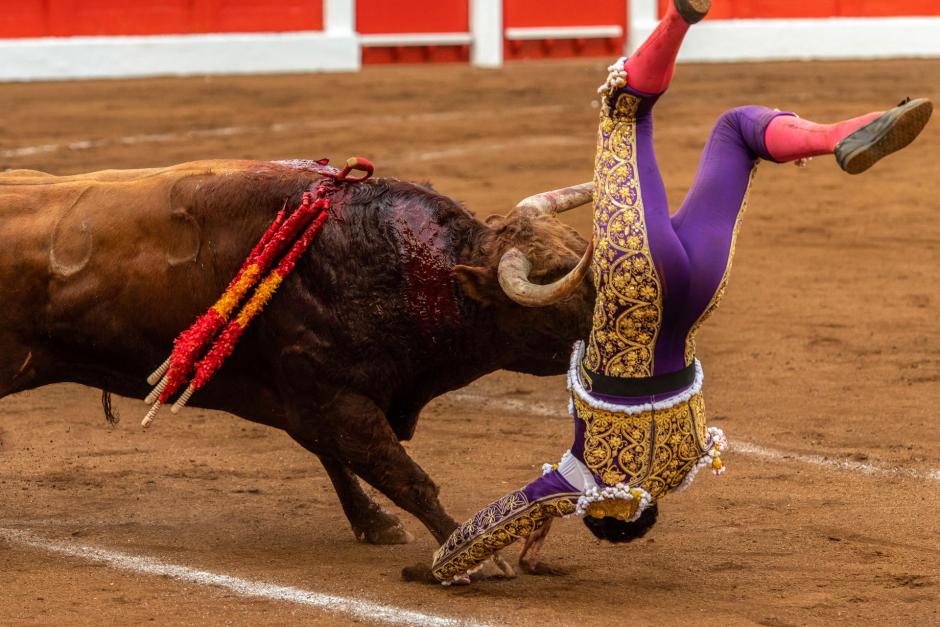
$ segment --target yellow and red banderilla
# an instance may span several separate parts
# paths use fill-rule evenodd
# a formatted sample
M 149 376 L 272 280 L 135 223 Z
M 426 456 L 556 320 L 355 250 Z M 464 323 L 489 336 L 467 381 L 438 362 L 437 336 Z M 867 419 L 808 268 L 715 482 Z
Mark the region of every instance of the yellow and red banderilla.
M 313 220 L 277 266 L 258 286 L 251 298 L 244 306 L 235 319 L 229 322 L 205 357 L 196 365 L 194 378 L 172 407 L 171 411 L 176 414 L 188 402 L 192 395 L 206 384 L 233 351 L 235 345 L 252 319 L 256 317 L 269 302 L 283 281 L 291 272 L 302 254 L 307 250 L 329 214 L 324 210 Z
M 316 189 L 316 200 L 311 192 L 305 192 L 300 206 L 285 221 L 286 203 L 250 253 L 220 298 L 185 331 L 176 338 L 171 356 L 148 377 L 148 383 L 155 386 L 144 402 L 152 406 L 141 423 L 144 428 L 149 427 L 158 412 L 186 383 L 190 374 L 196 370 L 192 380 L 172 407 L 172 413 L 178 413 L 196 391 L 204 387 L 234 349 L 235 345 L 252 319 L 256 317 L 270 300 L 284 279 L 292 271 L 300 257 L 310 246 L 329 215 L 330 199 L 326 197 L 327 187 L 322 182 Z M 336 181 L 357 182 L 367 179 L 373 172 L 373 165 L 362 157 L 352 157 L 342 171 L 325 174 Z M 292 246 L 273 270 L 258 284 L 259 279 L 291 242 Z M 228 321 L 232 314 L 253 287 L 254 292 L 233 320 Z M 197 359 L 214 338 L 215 343 L 197 364 Z M 358 177 L 347 176 L 351 170 L 359 170 L 366 173 Z

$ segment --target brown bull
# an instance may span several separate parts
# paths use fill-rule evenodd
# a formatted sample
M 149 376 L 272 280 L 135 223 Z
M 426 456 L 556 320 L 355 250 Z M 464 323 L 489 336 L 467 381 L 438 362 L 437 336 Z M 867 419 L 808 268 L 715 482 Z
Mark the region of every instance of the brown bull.
M 457 526 L 437 500 L 438 488 L 398 442 L 412 437 L 420 410 L 433 398 L 500 368 L 541 375 L 563 373 L 572 342 L 588 332 L 594 294 L 590 281 L 580 282 L 587 268 L 586 242 L 551 214 L 587 201 L 591 191 L 583 186 L 530 198 L 506 216 L 479 222 L 458 203 L 424 186 L 388 178 L 343 186 L 334 194 L 331 218 L 263 315 L 253 323 L 230 360 L 190 404 L 224 411 L 287 431 L 297 442 L 318 456 L 331 478 L 357 539 L 374 543 L 397 543 L 409 538 L 399 521 L 376 505 L 358 484 L 358 475 L 423 522 L 440 542 Z M 64 178 L 21 169 L 0 176 L 0 397 L 55 382 L 77 382 L 141 399 L 149 392 L 146 377 L 166 356 L 175 336 L 216 300 L 284 201 L 292 208 L 322 179 L 314 164 L 211 160 L 161 169 L 101 172 Z M 166 413 L 157 426 L 180 419 Z M 544 309 L 523 306 L 549 303 Z

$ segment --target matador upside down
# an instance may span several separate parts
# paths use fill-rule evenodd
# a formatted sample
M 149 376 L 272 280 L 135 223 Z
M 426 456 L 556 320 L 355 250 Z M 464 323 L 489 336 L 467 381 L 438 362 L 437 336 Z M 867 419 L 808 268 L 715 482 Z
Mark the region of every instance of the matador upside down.
M 695 355 L 695 333 L 718 304 L 726 286 L 739 225 L 759 160 L 781 163 L 833 153 L 840 168 L 853 175 L 864 171 L 880 159 L 912 142 L 931 116 L 932 104 L 926 99 L 906 100 L 893 109 L 823 126 L 761 105 L 736 108 L 721 114 L 706 145 L 694 183 L 680 209 L 671 217 L 653 149 L 652 109 L 670 83 L 679 46 L 690 25 L 702 19 L 710 7 L 710 0 L 675 0 L 656 29 L 630 58 L 616 61 L 600 91 L 602 101 L 595 166 L 593 278 L 597 293 L 590 336 L 574 346 L 568 378 L 575 439 L 558 464 L 545 466 L 543 476 L 491 504 L 460 526 L 436 552 L 431 572 L 440 582 L 466 581 L 467 573 L 500 549 L 523 537 L 526 541 L 520 562 L 532 569 L 553 517 L 579 515 L 598 538 L 625 542 L 643 534 L 655 520 L 657 499 L 688 485 L 701 467 L 723 472 L 721 455 L 727 444 L 721 429 L 707 427 L 702 391 L 703 371 Z

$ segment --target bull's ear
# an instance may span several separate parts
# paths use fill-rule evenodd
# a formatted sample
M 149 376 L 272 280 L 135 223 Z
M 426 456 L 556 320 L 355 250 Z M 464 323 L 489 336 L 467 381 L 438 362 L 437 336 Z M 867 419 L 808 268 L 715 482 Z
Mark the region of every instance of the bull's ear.
M 493 304 L 499 296 L 501 289 L 495 272 L 490 268 L 483 266 L 454 265 L 454 274 L 464 293 L 470 298 L 484 305 Z

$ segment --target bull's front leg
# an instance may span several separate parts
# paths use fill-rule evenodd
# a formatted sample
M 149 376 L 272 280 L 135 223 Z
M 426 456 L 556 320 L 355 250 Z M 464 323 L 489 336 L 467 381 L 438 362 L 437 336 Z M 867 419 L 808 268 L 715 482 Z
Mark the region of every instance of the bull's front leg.
M 324 455 L 318 455 L 332 482 L 345 513 L 351 525 L 356 538 L 362 542 L 379 545 L 402 544 L 411 542 L 415 539 L 402 525 L 397 517 L 387 512 L 364 491 L 357 478 L 347 467 L 334 458 Z
M 315 453 L 330 457 L 380 491 L 397 505 L 419 519 L 429 530 L 438 542 L 443 542 L 458 525 L 446 512 L 438 500 L 438 488 L 427 474 L 408 455 L 390 426 L 383 412 L 369 399 L 353 392 L 340 392 L 328 404 L 315 407 L 305 407 L 300 399 L 290 405 L 290 433 L 296 440 Z M 340 484 L 348 489 L 349 483 L 340 475 Z

